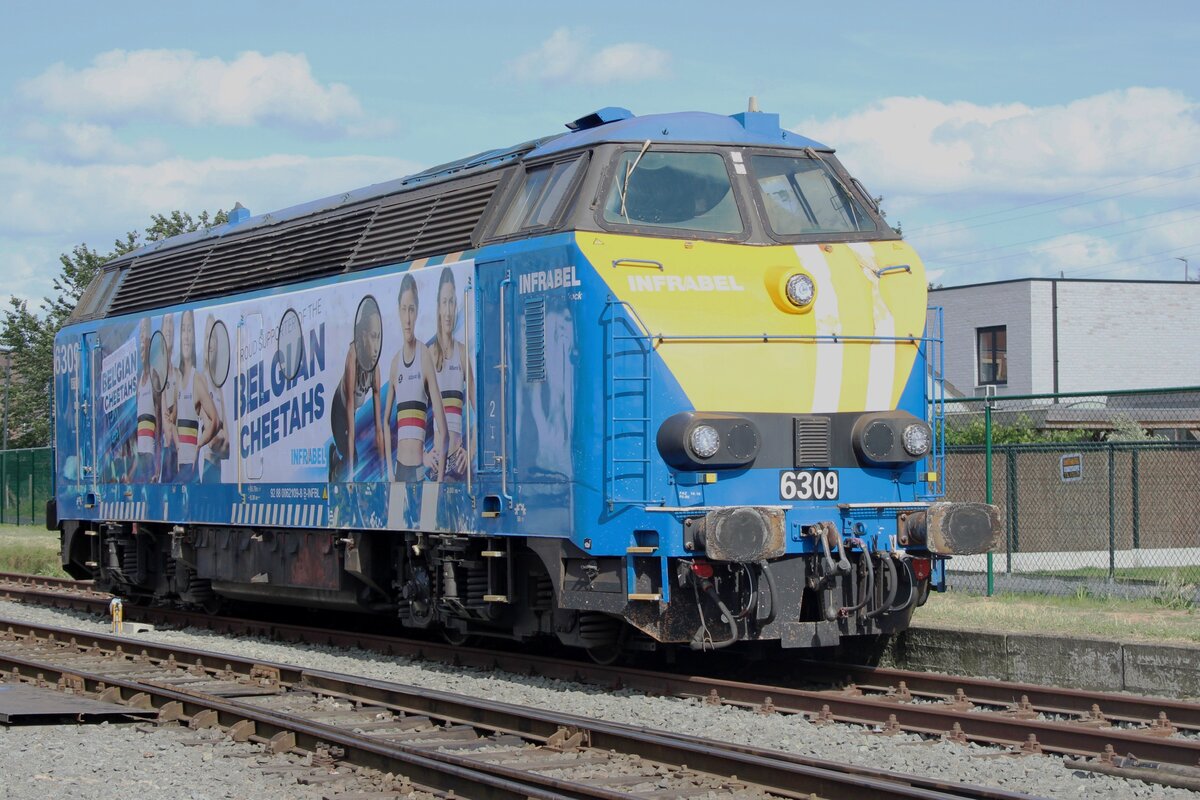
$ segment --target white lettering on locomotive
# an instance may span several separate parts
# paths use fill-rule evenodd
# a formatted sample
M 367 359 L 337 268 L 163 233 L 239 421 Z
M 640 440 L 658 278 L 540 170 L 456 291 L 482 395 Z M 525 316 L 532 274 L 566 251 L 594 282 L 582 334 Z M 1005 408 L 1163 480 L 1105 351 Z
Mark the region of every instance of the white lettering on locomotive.
M 525 294 L 536 291 L 546 291 L 566 287 L 578 287 L 582 285 L 577 277 L 574 265 L 561 268 L 531 272 L 519 276 L 519 294 Z
M 734 275 L 713 275 L 685 276 L 663 275 L 628 276 L 629 290 L 640 292 L 660 291 L 685 292 L 714 292 L 745 291 Z

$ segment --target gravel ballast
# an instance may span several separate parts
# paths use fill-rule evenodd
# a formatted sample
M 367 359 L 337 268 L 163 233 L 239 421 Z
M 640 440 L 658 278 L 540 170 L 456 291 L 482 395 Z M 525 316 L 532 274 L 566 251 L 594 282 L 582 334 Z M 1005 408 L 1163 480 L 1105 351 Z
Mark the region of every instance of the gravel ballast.
M 322 646 L 286 644 L 250 638 L 233 639 L 208 632 L 151 631 L 126 634 L 131 641 L 145 640 L 220 651 L 245 658 L 282 662 L 304 667 L 373 678 L 658 729 L 949 780 L 986 785 L 1053 798 L 1197 798 L 1193 792 L 1067 769 L 1059 757 L 1006 755 L 996 748 L 927 741 L 910 734 L 882 736 L 848 724 L 814 725 L 799 715 L 763 715 L 729 706 L 709 706 L 700 701 L 646 696 L 630 691 L 617 692 L 565 681 L 474 670 Z M 63 776 L 76 775 L 81 793 L 67 793 L 68 780 L 38 794 L 0 793 L 4 798 L 65 797 L 101 800 L 126 797 L 135 791 L 134 784 L 85 783 L 93 769 L 106 769 L 132 756 L 142 759 L 139 747 L 91 748 L 91 736 L 102 742 L 99 726 L 40 728 L 40 748 L 58 747 L 59 753 L 53 761 Z M 246 765 L 230 757 L 204 763 L 198 754 L 185 752 L 160 758 L 180 785 L 203 780 L 204 792 L 174 793 L 168 789 L 139 792 L 143 797 L 254 798 L 302 797 L 293 781 L 288 793 L 272 794 L 273 789 L 251 787 L 251 777 L 239 771 Z M 0 755 L 0 782 L 24 788 L 38 785 L 36 762 L 12 744 L 26 742 L 32 729 L 8 729 Z M 82 614 L 0 601 L 0 617 L 107 633 L 109 625 Z M 105 726 L 111 738 L 117 730 L 145 745 L 148 734 L 134 732 L 132 726 Z

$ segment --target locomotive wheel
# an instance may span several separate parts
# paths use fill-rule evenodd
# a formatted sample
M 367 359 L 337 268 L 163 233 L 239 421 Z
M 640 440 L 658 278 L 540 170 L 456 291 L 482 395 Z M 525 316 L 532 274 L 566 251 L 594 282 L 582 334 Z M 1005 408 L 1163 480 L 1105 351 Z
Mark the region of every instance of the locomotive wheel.
M 622 642 L 618 640 L 605 645 L 602 645 L 586 648 L 586 652 L 590 659 L 598 665 L 605 666 L 609 666 L 617 662 L 621 657 L 623 653 L 622 646 Z
M 578 619 L 579 633 L 588 656 L 596 663 L 602 665 L 610 665 L 616 662 L 622 655 L 628 630 L 626 623 L 618 617 L 598 612 L 581 612 Z
M 476 641 L 476 637 L 468 632 L 455 628 L 445 626 L 441 626 L 440 631 L 442 638 L 448 643 L 457 647 L 462 647 L 471 646 Z

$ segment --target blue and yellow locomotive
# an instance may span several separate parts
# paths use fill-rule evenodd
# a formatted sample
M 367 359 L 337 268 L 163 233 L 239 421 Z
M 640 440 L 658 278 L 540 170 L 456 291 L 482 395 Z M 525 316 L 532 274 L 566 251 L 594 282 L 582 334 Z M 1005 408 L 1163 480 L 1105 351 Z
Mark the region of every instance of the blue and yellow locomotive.
M 469 636 L 552 637 L 601 657 L 673 643 L 701 650 L 761 640 L 807 649 L 901 630 L 932 587 L 942 588 L 945 556 L 988 550 L 999 531 L 993 506 L 937 502 L 940 446 L 928 419 L 936 390 L 923 265 L 827 147 L 780 128 L 777 115 L 681 113 L 640 117 L 608 107 L 568 124 L 569 132 L 450 163 L 410 177 L 255 218 L 238 206 L 228 224 L 156 243 L 108 263 L 90 286 L 56 344 L 57 489 L 48 524 L 61 530 L 64 569 L 133 599 L 214 608 L 231 600 L 376 612 L 459 641 Z

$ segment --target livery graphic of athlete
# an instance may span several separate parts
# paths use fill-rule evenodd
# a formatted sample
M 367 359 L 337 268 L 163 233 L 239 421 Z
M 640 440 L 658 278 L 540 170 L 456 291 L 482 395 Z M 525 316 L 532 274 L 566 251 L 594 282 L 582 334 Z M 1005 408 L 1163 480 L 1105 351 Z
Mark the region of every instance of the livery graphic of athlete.
M 180 356 L 177 374 L 175 436 L 178 464 L 175 483 L 190 483 L 196 478 L 200 448 L 207 446 L 223 427 L 221 416 L 217 413 L 207 379 L 196 368 L 196 342 L 194 316 L 190 309 L 182 312 L 180 324 Z M 200 429 L 201 416 L 213 421 L 202 434 Z
M 434 366 L 428 347 L 417 339 L 415 335 L 419 304 L 416 282 L 412 274 L 405 274 L 398 296 L 398 310 L 403 342 L 392 361 L 389 382 L 392 394 L 388 417 L 389 429 L 394 430 L 396 438 L 394 476 L 396 481 L 415 484 L 423 479 L 424 468 L 428 465 L 435 481 L 441 482 L 447 446 L 445 436 L 435 436 L 430 459 L 426 461 L 424 446 L 428 412 L 432 406 L 437 431 L 446 431 L 447 423 L 442 398 L 437 386 Z M 411 502 L 408 511 L 410 519 L 415 511 Z
M 382 320 L 376 301 L 369 294 L 360 302 L 354 325 L 354 337 L 348 347 L 343 375 L 333 399 L 331 414 L 331 425 L 334 441 L 330 454 L 330 481 L 383 480 L 387 470 L 386 439 L 382 418 L 382 389 L 378 361 L 382 346 Z M 381 465 L 377 475 L 364 476 L 359 468 L 362 457 L 357 448 L 358 431 L 356 424 L 357 411 L 366 401 L 369 395 L 373 401 L 372 435 L 376 453 Z
M 468 443 L 464 438 L 464 420 L 469 412 L 468 405 L 473 394 L 473 379 L 464 344 L 453 339 L 458 317 L 456 285 L 453 271 L 448 266 L 442 270 L 439 280 L 437 299 L 437 334 L 430 343 L 437 383 L 440 390 L 446 420 L 447 446 L 446 466 L 443 470 L 443 479 L 449 481 L 461 481 L 465 475 L 470 456 Z
M 151 325 L 149 317 L 145 317 L 140 321 L 138 338 L 140 363 L 136 392 L 137 425 L 136 429 L 133 467 L 129 482 L 136 483 L 150 483 L 155 474 L 160 412 L 160 386 L 156 386 L 151 373 L 150 355 Z
M 229 365 L 229 346 L 227 329 L 211 315 L 206 322 L 205 376 L 208 382 L 214 417 L 203 413 L 201 419 L 202 437 L 207 443 L 200 447 L 200 482 L 204 484 L 220 483 L 221 462 L 229 458 L 230 451 L 223 393 L 221 389 L 227 377 Z
M 174 350 L 174 316 L 169 313 L 163 316 L 161 331 L 164 340 L 166 372 L 162 392 L 160 421 L 161 425 L 159 483 L 173 483 L 177 470 L 177 444 L 176 435 L 178 371 L 172 362 L 172 357 Z

